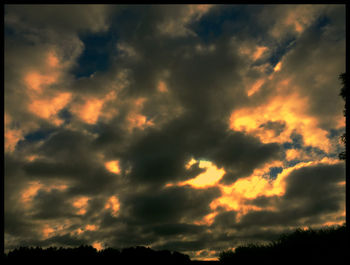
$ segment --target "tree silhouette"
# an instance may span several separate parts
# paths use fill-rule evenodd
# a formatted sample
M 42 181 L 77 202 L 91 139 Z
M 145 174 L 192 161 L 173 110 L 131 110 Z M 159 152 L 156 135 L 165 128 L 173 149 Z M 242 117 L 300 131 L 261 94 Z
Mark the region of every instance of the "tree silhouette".
M 345 103 L 343 113 L 345 118 L 346 116 L 346 112 L 347 108 L 346 97 L 347 76 L 346 73 L 343 73 L 339 75 L 339 78 L 342 84 L 341 90 L 339 95 L 344 99 Z M 345 150 L 340 153 L 339 155 L 339 159 L 344 160 L 346 160 L 346 133 L 345 131 L 341 137 L 341 141 L 343 142 L 345 146 Z
M 336 227 L 326 227 L 318 230 L 310 229 L 307 230 L 297 229 L 293 232 L 288 234 L 283 234 L 276 240 L 265 245 L 259 244 L 251 244 L 237 247 L 234 251 L 225 251 L 221 253 L 219 259 L 222 264 L 244 264 L 248 263 L 265 264 L 324 264 L 345 264 L 345 260 L 349 257 L 348 250 L 349 244 L 346 233 L 346 224 L 342 226 Z
M 163 250 L 157 251 L 141 246 L 125 248 L 120 251 L 117 249 L 109 248 L 99 251 L 91 246 L 82 245 L 76 248 L 60 248 L 52 247 L 45 249 L 38 247 L 19 247 L 9 252 L 4 258 L 7 264 L 20 264 L 33 262 L 35 264 L 61 264 L 65 262 L 81 264 L 152 264 L 157 265 L 166 264 L 173 265 L 190 264 L 191 262 L 189 256 L 175 251 Z

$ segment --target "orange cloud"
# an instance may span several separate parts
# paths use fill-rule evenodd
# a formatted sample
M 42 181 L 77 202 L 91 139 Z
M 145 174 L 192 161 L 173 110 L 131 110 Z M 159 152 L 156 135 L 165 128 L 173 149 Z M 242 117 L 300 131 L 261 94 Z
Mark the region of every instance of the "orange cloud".
M 289 161 L 297 159 L 302 160 L 307 160 L 314 159 L 316 158 L 307 154 L 302 150 L 296 149 L 288 149 L 286 152 L 286 160 Z
M 288 96 L 274 96 L 266 103 L 256 107 L 249 107 L 236 110 L 231 114 L 230 121 L 230 129 L 237 131 L 241 131 L 259 137 L 263 143 L 269 143 L 276 142 L 281 143 L 291 141 L 290 137 L 293 132 L 301 134 L 306 145 L 317 147 L 329 153 L 331 146 L 329 139 L 327 137 L 327 131 L 319 128 L 317 119 L 311 116 L 308 116 L 304 113 L 308 106 L 307 98 L 302 98 L 297 94 L 295 93 Z M 276 135 L 274 131 L 263 127 L 261 127 L 268 122 L 284 122 L 286 126 L 280 134 Z
M 147 120 L 147 117 L 140 113 L 144 103 L 147 99 L 143 97 L 131 101 L 134 107 L 129 113 L 127 117 L 128 125 L 128 130 L 130 131 L 134 129 L 135 128 L 143 130 L 147 127 L 151 126 L 155 126 L 152 120 Z
M 21 197 L 20 197 L 22 202 L 27 204 L 31 202 L 34 197 L 35 197 L 39 190 L 43 190 L 44 191 L 49 192 L 53 190 L 58 190 L 62 191 L 67 189 L 69 187 L 68 184 L 60 182 L 48 184 L 45 184 L 38 181 L 32 181 L 28 183 L 28 187 L 24 189 L 21 193 Z
M 42 92 L 43 86 L 51 85 L 52 84 L 58 81 L 58 74 L 56 73 L 45 74 L 41 74 L 37 72 L 34 72 L 36 71 L 28 73 L 25 77 L 25 82 L 28 88 L 37 92 Z
M 25 203 L 26 203 L 32 200 L 33 198 L 42 187 L 43 185 L 38 181 L 35 181 L 28 183 L 29 187 L 24 190 L 21 194 L 21 201 Z
M 95 231 L 99 228 L 95 225 L 91 225 L 89 224 L 85 226 L 85 230 L 88 231 Z
M 262 56 L 264 52 L 268 50 L 268 48 L 264 46 L 257 46 L 255 52 L 253 54 L 253 58 L 254 60 L 258 60 Z
M 178 183 L 177 185 L 181 186 L 185 185 L 189 185 L 195 188 L 202 188 L 215 185 L 222 177 L 225 173 L 225 169 L 218 169 L 212 162 L 208 161 L 200 160 L 199 163 L 199 167 L 202 168 L 206 168 L 206 171 L 200 174 L 194 178 L 183 182 Z M 194 162 L 193 161 L 192 159 L 186 166 L 188 167 L 189 164 Z
M 190 169 L 193 164 L 198 163 L 196 162 L 198 161 L 193 158 L 191 158 L 191 159 L 185 166 L 186 169 Z
M 120 172 L 119 161 L 117 160 L 112 160 L 114 161 L 110 161 L 105 163 L 105 168 L 106 166 L 107 170 L 115 174 L 119 174 Z
M 55 53 L 52 51 L 50 52 L 49 52 L 47 60 L 47 62 L 49 66 L 54 68 L 59 66 L 59 60 Z
M 111 210 L 111 212 L 113 216 L 117 216 L 119 212 L 120 207 L 120 203 L 117 197 L 115 196 L 111 196 L 108 200 L 106 204 L 105 205 L 105 209 L 107 209 Z
M 248 91 L 247 94 L 249 97 L 256 93 L 261 87 L 265 82 L 265 80 L 264 79 L 260 79 L 256 81 L 253 85 Z
M 61 93 L 57 93 L 57 95 L 50 99 L 36 99 L 32 101 L 29 105 L 29 110 L 33 113 L 41 118 L 45 119 L 49 119 L 53 123 L 56 125 L 60 125 L 63 121 L 56 117 L 55 116 L 58 112 L 64 108 L 69 102 L 71 98 L 71 93 L 67 92 L 63 92 Z
M 45 223 L 40 231 L 42 236 L 42 239 L 46 239 L 54 236 L 61 235 L 65 234 L 67 229 L 68 228 L 72 225 L 70 220 L 68 219 L 63 219 L 65 220 L 56 221 L 54 220 L 50 221 L 46 221 L 46 223 Z
M 214 221 L 215 218 L 218 213 L 215 211 L 208 214 L 205 216 L 200 220 L 194 222 L 194 224 L 199 225 L 211 225 Z
M 91 245 L 98 251 L 99 251 L 103 249 L 103 244 L 100 242 L 95 242 Z
M 19 141 L 24 139 L 22 130 L 20 129 L 5 129 L 5 148 L 5 152 L 13 152 L 15 149 L 15 147 L 18 142 Z
M 283 196 L 286 189 L 286 180 L 293 171 L 301 168 L 321 164 L 334 164 L 339 163 L 339 160 L 326 157 L 317 161 L 302 162 L 292 167 L 284 168 L 282 172 L 278 174 L 275 180 L 268 179 L 263 176 L 267 169 L 273 165 L 281 163 L 278 161 L 268 164 L 254 172 L 251 176 L 245 178 L 239 179 L 231 185 L 219 185 L 222 193 L 222 196 L 214 200 L 210 205 L 210 208 L 214 211 L 211 213 L 215 213 L 217 207 L 222 207 L 227 210 L 234 210 L 238 212 L 237 217 L 238 222 L 241 216 L 252 210 L 262 210 L 262 208 L 245 204 L 246 199 L 253 199 L 259 196 L 264 196 L 268 197 L 275 196 Z M 201 220 L 209 224 L 213 222 L 213 218 L 207 217 L 207 220 Z M 277 210 L 272 206 L 268 206 L 263 209 L 272 211 Z
M 134 128 L 143 129 L 150 126 L 154 125 L 154 124 L 151 120 L 147 120 L 147 117 L 143 115 L 135 113 L 130 113 L 127 118 L 129 122 L 129 128 L 132 129 Z
M 279 62 L 275 65 L 274 70 L 276 72 L 280 71 L 282 66 L 282 62 Z
M 158 88 L 157 86 L 159 92 L 163 93 L 168 92 L 167 86 L 166 86 L 165 82 L 161 81 L 159 81 L 158 86 Z
M 73 206 L 78 209 L 77 214 L 80 215 L 84 215 L 86 213 L 89 199 L 89 197 L 83 196 L 73 201 Z
M 43 228 L 42 232 L 44 239 L 46 239 L 50 237 L 55 233 L 55 229 L 54 229 L 51 227 L 47 225 L 45 225 L 44 230 Z
M 82 106 L 76 105 L 76 106 L 72 108 L 73 113 L 74 113 L 82 120 L 86 123 L 91 124 L 95 124 L 97 121 L 101 111 L 104 102 L 100 99 L 94 98 L 90 98 L 92 99 L 87 99 L 83 105 Z
M 99 98 L 95 98 L 87 97 L 83 98 L 84 102 L 83 104 L 78 104 L 74 105 L 71 109 L 72 112 L 76 115 L 83 121 L 86 123 L 91 124 L 95 124 L 101 116 L 102 116 L 107 119 L 108 119 L 112 118 L 116 111 L 114 110 L 109 110 L 108 109 L 109 113 L 103 113 L 103 108 L 106 102 L 110 101 L 116 98 L 116 94 L 115 91 L 111 91 L 104 96 L 105 97 Z
M 4 134 L 5 152 L 13 152 L 18 141 L 22 140 L 23 138 L 23 134 L 22 130 L 18 129 L 11 129 L 11 124 L 12 120 L 11 116 L 7 113 L 5 111 L 4 118 L 4 123 L 5 127 Z

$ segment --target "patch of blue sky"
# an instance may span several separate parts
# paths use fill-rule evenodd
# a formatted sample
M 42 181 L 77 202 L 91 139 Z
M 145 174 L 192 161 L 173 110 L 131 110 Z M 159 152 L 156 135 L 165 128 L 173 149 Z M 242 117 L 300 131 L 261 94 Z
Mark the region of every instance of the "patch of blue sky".
M 286 168 L 293 167 L 298 164 L 304 161 L 297 159 L 293 159 L 295 160 L 287 161 L 285 162 L 285 166 Z
M 267 59 L 270 64 L 274 67 L 277 63 L 281 61 L 282 57 L 290 50 L 293 48 L 296 43 L 296 38 L 294 35 L 290 35 L 284 39 L 281 43 L 275 46 L 274 47 L 272 52 L 269 58 Z
M 8 25 L 6 23 L 4 26 L 4 35 L 6 38 L 10 37 L 14 37 L 16 35 L 14 29 Z
M 28 142 L 34 142 L 38 141 L 43 140 L 49 137 L 54 130 L 52 129 L 39 129 L 24 136 L 24 140 Z
M 219 37 L 224 36 L 246 35 L 252 38 L 257 37 L 261 35 L 263 31 L 259 24 L 253 23 L 249 23 L 253 20 L 255 13 L 256 15 L 258 11 L 262 7 L 258 5 L 249 6 L 243 5 L 223 5 L 216 7 L 206 14 L 199 20 L 192 23 L 188 27 L 196 33 L 200 37 L 203 42 L 208 43 Z
M 339 129 L 331 129 L 328 131 L 327 138 L 329 139 L 340 138 L 341 135 L 345 132 L 345 128 L 341 128 Z
M 282 144 L 283 148 L 286 149 L 302 149 L 303 147 L 303 139 L 302 135 L 296 133 L 292 133 L 290 137 L 292 141 L 290 142 L 286 142 Z
M 58 113 L 58 117 L 64 121 L 63 124 L 64 125 L 68 124 L 68 122 L 69 124 L 72 118 L 72 115 L 70 111 L 66 108 L 64 108 Z
M 29 133 L 24 136 L 24 139 L 17 142 L 16 147 L 17 150 L 20 150 L 29 146 L 34 143 L 47 139 L 54 131 L 54 129 L 40 129 Z
M 276 179 L 277 175 L 283 171 L 283 167 L 271 167 L 269 172 L 268 175 L 269 173 L 269 178 L 272 179 Z
M 103 72 L 107 70 L 111 64 L 113 56 L 111 56 L 117 52 L 116 45 L 116 36 L 112 32 L 108 31 L 103 33 L 86 33 L 80 36 L 81 41 L 84 43 L 84 49 L 82 53 L 77 60 L 77 64 L 74 68 L 72 72 L 76 78 L 89 77 L 93 74 L 97 72 Z

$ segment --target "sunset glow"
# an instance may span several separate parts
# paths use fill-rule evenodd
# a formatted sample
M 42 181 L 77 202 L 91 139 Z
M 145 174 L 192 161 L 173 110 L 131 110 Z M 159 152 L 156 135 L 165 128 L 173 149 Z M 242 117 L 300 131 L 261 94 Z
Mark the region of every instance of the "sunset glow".
M 344 4 L 266 5 L 225 4 L 131 5 L 78 4 L 70 5 L 19 5 L 6 4 L 4 10 L 4 249 L 6 253 L 22 245 L 46 248 L 53 246 L 60 248 L 86 246 L 97 250 L 140 246 L 180 252 L 195 260 L 218 260 L 222 251 L 233 250 L 243 244 L 260 242 L 264 244 L 284 233 L 299 228 L 342 225 L 346 218 L 346 156 L 344 138 L 346 126 L 345 107 L 346 93 L 346 9 Z

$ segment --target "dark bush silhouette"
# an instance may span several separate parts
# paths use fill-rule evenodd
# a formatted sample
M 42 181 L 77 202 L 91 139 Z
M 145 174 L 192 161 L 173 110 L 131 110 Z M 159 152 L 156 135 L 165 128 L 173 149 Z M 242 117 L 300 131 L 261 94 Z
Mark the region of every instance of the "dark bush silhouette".
M 209 262 L 191 261 L 189 256 L 175 251 L 163 250 L 156 251 L 149 248 L 140 246 L 127 248 L 121 250 L 110 248 L 98 251 L 91 246 L 82 246 L 75 248 L 63 248 L 51 247 L 44 249 L 37 247 L 20 247 L 9 252 L 4 258 L 5 264 L 41 264 L 55 264 L 66 265 L 63 263 L 92 264 L 152 264 L 156 265 L 165 264 L 173 265 L 190 264 L 235 264 L 240 265 L 254 263 L 259 265 L 266 264 L 344 264 L 349 257 L 348 251 L 349 247 L 349 243 L 345 223 L 343 226 L 333 227 L 326 227 L 317 230 L 311 229 L 306 230 L 298 229 L 291 233 L 287 234 L 282 234 L 278 239 L 266 244 L 251 244 L 237 247 L 234 251 L 225 251 L 221 253 L 219 258 L 220 262 Z
M 38 247 L 20 247 L 11 251 L 5 257 L 6 264 L 21 264 L 25 263 L 27 264 L 33 262 L 33 264 L 61 264 L 65 262 L 81 264 L 169 264 L 171 265 L 190 264 L 191 261 L 188 255 L 185 255 L 178 252 L 171 252 L 167 250 L 156 251 L 149 248 L 139 246 L 123 249 L 120 251 L 116 249 L 110 248 L 98 251 L 91 246 L 81 246 L 77 248 L 60 248 L 52 247 L 45 249 Z
M 341 264 L 345 264 L 345 260 L 349 258 L 348 251 L 349 247 L 346 230 L 346 224 L 342 225 L 344 226 L 324 228 L 318 230 L 310 229 L 306 230 L 298 229 L 289 234 L 283 234 L 276 240 L 265 245 L 261 244 L 251 244 L 237 247 L 234 251 L 225 251 L 220 254 L 219 260 L 224 264 L 244 264 L 252 262 L 258 264 Z
M 343 73 L 339 75 L 339 78 L 342 84 L 341 90 L 339 95 L 342 97 L 345 102 L 343 113 L 344 117 L 346 117 L 347 108 L 346 97 L 347 79 L 347 74 L 345 73 Z M 344 160 L 346 160 L 346 132 L 344 132 L 341 137 L 341 140 L 345 146 L 345 150 L 340 153 L 339 155 L 339 159 Z

